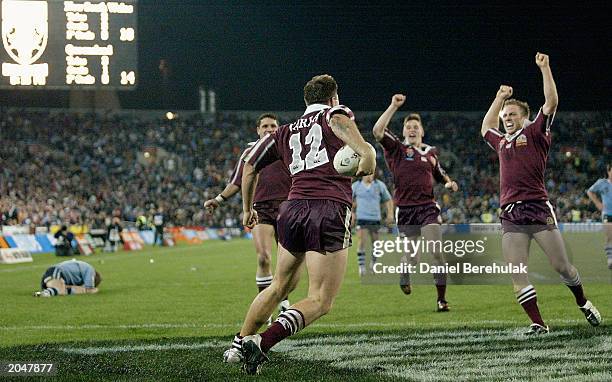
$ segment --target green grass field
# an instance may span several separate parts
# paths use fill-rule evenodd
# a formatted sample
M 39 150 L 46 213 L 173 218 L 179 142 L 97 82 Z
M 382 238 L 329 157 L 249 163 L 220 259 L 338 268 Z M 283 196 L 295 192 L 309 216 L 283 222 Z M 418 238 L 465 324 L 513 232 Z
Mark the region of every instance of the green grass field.
M 560 284 L 536 284 L 542 314 L 552 330 L 549 335 L 532 338 L 520 334 L 530 323 L 515 299 L 510 285 L 450 285 L 448 291 L 452 312 L 435 313 L 435 288 L 431 285 L 415 285 L 412 296 L 404 296 L 397 285 L 370 285 L 360 283 L 353 249 L 344 284 L 331 313 L 300 333 L 275 347 L 257 380 L 360 381 L 385 380 L 438 381 L 481 380 L 511 380 L 612 381 L 612 326 L 608 325 L 612 311 L 612 288 L 602 249 L 602 234 L 580 234 L 579 243 L 573 246 L 573 258 L 585 279 L 609 281 L 585 283 L 587 295 L 597 306 L 607 321 L 598 328 L 590 328 L 566 287 Z M 236 365 L 222 364 L 222 354 L 239 328 L 247 307 L 256 293 L 254 278 L 256 261 L 250 240 L 208 241 L 202 245 L 94 255 L 83 259 L 96 267 L 104 277 L 100 294 L 43 299 L 31 297 L 45 269 L 59 260 L 51 255 L 35 255 L 34 264 L 0 265 L 0 361 L 54 361 L 59 374 L 51 380 L 121 381 L 126 380 L 247 380 Z M 294 302 L 306 294 L 306 281 L 290 297 Z M 587 252 L 599 260 L 581 263 L 581 254 Z M 534 262 L 545 261 L 534 255 Z

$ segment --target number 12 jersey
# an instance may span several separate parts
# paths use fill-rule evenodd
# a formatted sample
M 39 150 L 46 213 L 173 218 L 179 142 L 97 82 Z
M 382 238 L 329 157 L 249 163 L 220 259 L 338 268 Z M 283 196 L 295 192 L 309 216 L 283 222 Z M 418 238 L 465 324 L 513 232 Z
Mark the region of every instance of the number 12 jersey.
M 280 126 L 274 134 L 270 134 L 260 139 L 243 160 L 252 165 L 258 171 L 280 159 L 284 164 L 291 174 L 292 182 L 288 200 L 301 199 L 323 199 L 337 201 L 348 205 L 352 205 L 352 198 L 351 177 L 343 176 L 336 171 L 333 165 L 333 159 L 337 152 L 344 146 L 344 142 L 335 135 L 330 126 L 331 116 L 336 113 L 342 113 L 354 120 L 354 115 L 348 107 L 341 105 L 332 107 L 320 104 L 309 105 L 302 117 L 292 123 Z

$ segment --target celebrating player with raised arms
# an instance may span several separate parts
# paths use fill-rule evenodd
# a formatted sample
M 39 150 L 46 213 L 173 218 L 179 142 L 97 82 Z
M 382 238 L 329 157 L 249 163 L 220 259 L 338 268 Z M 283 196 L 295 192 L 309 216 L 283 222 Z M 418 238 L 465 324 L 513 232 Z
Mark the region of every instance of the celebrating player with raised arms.
M 500 203 L 502 210 L 500 217 L 503 229 L 502 248 L 506 262 L 527 264 L 531 239 L 533 238 L 543 250 L 552 265 L 575 296 L 576 302 L 591 325 L 596 326 L 601 322 L 601 316 L 591 302 L 586 299 L 577 269 L 569 262 L 564 242 L 557 226 L 556 217 L 545 188 L 544 174 L 552 137 L 551 128 L 558 102 L 556 87 L 549 64 L 549 56 L 538 52 L 535 57 L 535 62 L 542 72 L 545 102 L 533 121 L 528 120 L 530 113 L 528 104 L 511 98 L 514 89 L 502 84 L 482 123 L 481 133 L 487 143 L 497 152 L 500 164 Z M 533 322 L 526 335 L 548 333 L 549 329 L 544 323 L 538 309 L 536 291 L 529 281 L 527 274 L 512 274 L 515 293 L 518 301 Z M 499 132 L 499 121 L 501 117 L 506 134 Z
M 440 165 L 435 148 L 423 143 L 424 131 L 420 116 L 416 114 L 410 114 L 404 118 L 403 127 L 403 141 L 391 132 L 387 128 L 394 114 L 405 103 L 405 95 L 397 94 L 392 97 L 391 103 L 385 112 L 379 117 L 373 129 L 373 134 L 376 140 L 383 146 L 385 159 L 392 174 L 395 186 L 394 199 L 396 207 L 396 222 L 400 233 L 413 240 L 422 235 L 427 240 L 442 241 L 440 209 L 434 199 L 433 188 L 434 180 L 445 183 L 445 187 L 457 192 L 458 188 L 457 184 L 449 177 Z M 437 290 L 437 311 L 448 311 L 449 307 L 445 296 L 447 275 L 443 273 L 435 273 L 434 280 Z M 400 287 L 405 294 L 410 294 L 411 290 L 409 274 L 402 274 L 400 281 Z M 444 265 L 444 255 L 434 250 L 431 257 L 435 265 L 440 266 Z M 417 263 L 421 254 L 417 253 L 405 260 L 413 264 Z
M 609 269 L 612 269 L 612 163 L 607 163 L 607 178 L 600 179 L 588 189 L 587 194 L 596 207 L 601 213 L 603 223 L 606 236 L 606 242 L 605 251 L 607 258 L 607 265 Z
M 257 174 L 269 165 L 280 159 L 291 174 L 292 184 L 288 200 L 281 205 L 278 220 L 278 231 L 279 241 L 276 273 L 271 285 L 257 296 L 251 305 L 240 332 L 244 362 L 243 368 L 249 374 L 255 374 L 263 362 L 267 360 L 266 353 L 279 341 L 298 332 L 329 311 L 338 292 L 345 274 L 348 251 L 351 241 L 350 224 L 352 199 L 351 178 L 339 175 L 332 164 L 337 150 L 348 144 L 361 158 L 357 175 L 368 175 L 375 171 L 375 156 L 357 129 L 352 112 L 349 108 L 339 105 L 337 82 L 330 75 L 320 75 L 312 78 L 304 87 L 304 99 L 307 106 L 303 116 L 290 124 L 279 127 L 276 133 L 261 138 L 246 157 L 242 185 L 244 224 L 252 227 L 257 221 L 257 213 L 252 206 Z M 309 281 L 308 296 L 283 312 L 267 330 L 260 334 L 256 334 L 274 308 L 288 292 L 304 262 L 307 266 Z

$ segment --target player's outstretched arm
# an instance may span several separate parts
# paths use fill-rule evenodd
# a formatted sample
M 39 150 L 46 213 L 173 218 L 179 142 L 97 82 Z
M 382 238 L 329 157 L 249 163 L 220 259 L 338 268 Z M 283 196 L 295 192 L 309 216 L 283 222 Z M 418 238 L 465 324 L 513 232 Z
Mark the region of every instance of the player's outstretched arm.
M 337 113 L 331 117 L 330 126 L 334 134 L 357 153 L 361 156 L 361 158 L 356 176 L 371 175 L 375 170 L 376 162 L 375 154 L 363 138 L 359 131 L 355 122 L 345 115 Z
M 231 183 L 228 183 L 222 192 L 214 198 L 208 200 L 203 204 L 208 213 L 211 213 L 228 199 L 240 191 L 240 187 L 237 186 Z
M 257 222 L 257 217 L 256 213 L 253 209 L 253 201 L 258 178 L 258 175 L 254 167 L 250 163 L 245 163 L 244 166 L 242 176 L 242 188 L 243 210 L 243 225 L 250 228 L 254 227 Z
M 373 128 L 373 134 L 376 140 L 379 141 L 383 138 L 385 131 L 389 124 L 393 116 L 398 109 L 402 106 L 405 101 L 405 95 L 401 94 L 395 94 L 392 98 L 392 100 L 389 106 L 378 119 Z
M 543 82 L 543 87 L 545 98 L 545 103 L 542 110 L 545 115 L 552 115 L 556 110 L 558 103 L 558 95 L 555 82 L 550 68 L 548 55 L 538 52 L 535 57 L 536 64 L 540 69 L 542 74 Z
M 499 129 L 499 115 L 503 107 L 505 100 L 511 97 L 513 92 L 512 87 L 505 85 L 501 85 L 497 92 L 496 96 L 484 117 L 481 128 L 481 135 L 484 136 L 489 129 Z

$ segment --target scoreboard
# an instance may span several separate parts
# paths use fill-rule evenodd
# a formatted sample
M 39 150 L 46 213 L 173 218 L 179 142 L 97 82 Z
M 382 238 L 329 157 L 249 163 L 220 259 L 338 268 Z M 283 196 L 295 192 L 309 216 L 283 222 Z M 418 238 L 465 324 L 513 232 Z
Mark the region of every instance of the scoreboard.
M 35 0 L 0 0 L 2 43 L 0 50 L 0 89 L 15 89 L 134 89 L 138 81 L 137 64 L 137 52 L 136 1 L 103 1 L 91 0 L 87 1 Z

